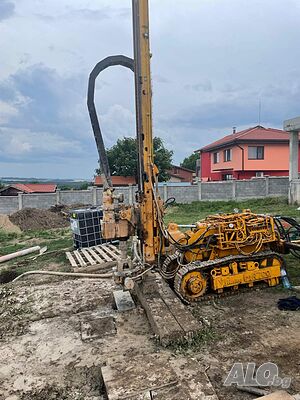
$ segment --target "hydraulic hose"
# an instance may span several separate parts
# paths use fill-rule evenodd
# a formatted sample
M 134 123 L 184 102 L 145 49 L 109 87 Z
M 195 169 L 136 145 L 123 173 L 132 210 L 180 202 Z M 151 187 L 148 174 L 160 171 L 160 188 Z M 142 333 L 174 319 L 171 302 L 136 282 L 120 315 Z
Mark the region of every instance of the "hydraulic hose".
M 34 271 L 28 271 L 20 275 L 10 282 L 13 283 L 21 279 L 26 276 L 31 275 L 47 275 L 64 276 L 71 277 L 86 278 L 103 279 L 112 278 L 113 274 L 111 273 L 96 274 L 86 273 L 70 273 L 66 272 L 50 271 L 44 271 L 38 270 Z
M 275 224 L 279 233 L 280 237 L 285 241 L 285 247 L 289 249 L 292 255 L 297 258 L 300 259 L 300 248 L 299 244 L 294 243 L 291 239 L 291 234 L 296 232 L 300 237 L 300 225 L 294 218 L 280 215 L 281 216 L 275 216 L 274 218 Z M 290 226 L 289 228 L 285 228 L 284 223 L 288 224 Z
M 117 55 L 113 56 L 110 56 L 104 59 L 97 64 L 96 65 L 90 74 L 89 79 L 88 87 L 87 104 L 93 131 L 96 143 L 99 156 L 99 161 L 102 175 L 103 179 L 103 185 L 104 189 L 112 188 L 111 172 L 110 171 L 107 155 L 100 126 L 100 123 L 97 114 L 95 103 L 95 87 L 96 79 L 100 73 L 109 67 L 114 66 L 122 66 L 130 69 L 134 72 L 134 60 L 128 57 L 121 55 Z

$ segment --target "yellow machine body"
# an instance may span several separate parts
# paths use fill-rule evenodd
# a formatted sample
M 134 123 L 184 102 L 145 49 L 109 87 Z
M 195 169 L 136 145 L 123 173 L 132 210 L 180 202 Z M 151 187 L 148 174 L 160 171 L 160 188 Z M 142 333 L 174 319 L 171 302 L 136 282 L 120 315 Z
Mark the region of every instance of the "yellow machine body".
M 220 258 L 230 255 L 237 254 L 242 254 L 247 255 L 268 248 L 271 243 L 277 242 L 278 238 L 275 231 L 274 222 L 271 216 L 253 214 L 250 211 L 246 210 L 242 213 L 222 214 L 209 216 L 202 221 L 197 222 L 194 228 L 183 233 L 176 224 L 170 224 L 170 234 L 180 244 L 191 246 L 199 241 L 199 244 L 207 243 L 208 238 L 214 237 L 214 243 L 211 243 L 203 249 L 195 248 L 184 253 L 187 262 L 192 262 L 198 260 L 202 260 Z
M 223 214 L 209 216 L 201 221 L 197 222 L 193 228 L 183 233 L 175 224 L 169 224 L 168 229 L 173 247 L 177 249 L 177 258 L 185 269 L 184 274 L 180 274 L 179 261 L 171 260 L 169 271 L 174 267 L 175 289 L 182 298 L 189 301 L 195 301 L 204 295 L 208 291 L 222 293 L 226 287 L 236 291 L 241 285 L 251 287 L 257 282 L 264 282 L 269 286 L 273 286 L 279 283 L 283 261 L 276 251 L 282 252 L 283 247 L 275 227 L 273 218 L 270 216 L 253 214 L 249 210 L 245 210 L 241 213 Z M 169 263 L 167 259 L 165 266 Z

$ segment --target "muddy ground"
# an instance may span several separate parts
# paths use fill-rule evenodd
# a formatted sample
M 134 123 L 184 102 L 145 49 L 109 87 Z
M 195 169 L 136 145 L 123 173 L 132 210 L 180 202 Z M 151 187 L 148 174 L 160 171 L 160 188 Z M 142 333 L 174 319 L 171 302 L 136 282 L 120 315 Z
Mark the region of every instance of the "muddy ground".
M 213 304 L 201 304 L 193 308 L 193 312 L 204 324 L 204 332 L 190 347 L 175 344 L 167 349 L 160 348 L 155 340 L 143 310 L 140 306 L 131 311 L 119 313 L 113 308 L 112 291 L 115 287 L 111 280 L 66 280 L 35 277 L 14 285 L 8 284 L 0 286 L 0 399 L 15 400 L 61 399 L 70 400 L 106 400 L 105 390 L 101 376 L 101 367 L 116 361 L 154 353 L 163 360 L 166 355 L 171 356 L 174 366 L 192 360 L 199 370 L 205 369 L 220 400 L 253 399 L 252 395 L 241 394 L 234 387 L 224 388 L 223 383 L 234 362 L 255 362 L 259 365 L 271 361 L 278 364 L 281 377 L 292 377 L 291 393 L 300 392 L 300 362 L 299 355 L 300 333 L 300 312 L 278 311 L 276 304 L 278 299 L 288 294 L 277 289 L 269 289 L 223 299 Z M 94 332 L 86 328 L 88 322 L 100 320 L 102 322 L 96 326 Z M 182 367 L 182 375 L 186 371 Z M 91 340 L 86 339 L 90 334 Z

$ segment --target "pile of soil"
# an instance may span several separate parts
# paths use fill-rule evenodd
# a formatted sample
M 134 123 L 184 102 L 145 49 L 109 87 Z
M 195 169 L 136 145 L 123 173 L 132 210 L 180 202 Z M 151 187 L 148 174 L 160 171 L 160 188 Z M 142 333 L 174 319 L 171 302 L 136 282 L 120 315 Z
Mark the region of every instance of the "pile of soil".
M 69 226 L 69 221 L 68 216 L 62 213 L 54 212 L 48 210 L 44 210 L 32 208 L 26 208 L 14 213 L 9 216 L 9 220 L 15 225 L 19 227 L 22 231 L 33 230 L 47 229 L 56 228 L 60 228 Z
M 68 213 L 73 210 L 78 209 L 87 208 L 92 206 L 80 203 L 74 203 L 76 204 L 68 205 L 62 205 L 62 204 L 51 206 L 49 210 L 52 212 L 54 212 L 58 213 L 63 212 Z
M 9 219 L 8 215 L 4 215 L 0 214 L 0 230 L 2 230 L 9 233 L 20 233 L 21 231 L 21 229 L 17 226 Z

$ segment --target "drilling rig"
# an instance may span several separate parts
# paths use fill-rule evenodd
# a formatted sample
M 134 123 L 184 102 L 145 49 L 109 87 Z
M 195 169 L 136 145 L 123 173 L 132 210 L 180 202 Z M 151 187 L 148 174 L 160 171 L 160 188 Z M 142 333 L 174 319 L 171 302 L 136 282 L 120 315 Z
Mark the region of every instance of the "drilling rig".
M 257 285 L 274 286 L 278 284 L 285 269 L 283 255 L 292 248 L 296 256 L 299 248 L 289 240 L 281 217 L 254 214 L 249 210 L 227 214 L 211 215 L 184 228 L 174 223 L 165 225 L 164 220 L 165 208 L 173 199 L 164 203 L 160 197 L 158 187 L 158 169 L 154 162 L 152 126 L 152 93 L 150 63 L 151 56 L 150 49 L 149 18 L 148 0 L 132 0 L 134 58 L 118 55 L 108 57 L 98 63 L 90 74 L 88 89 L 88 109 L 99 155 L 99 160 L 103 183 L 103 211 L 102 234 L 105 239 L 118 239 L 124 256 L 115 273 L 115 280 L 129 289 L 133 287 L 135 282 L 148 274 L 150 270 L 157 269 L 181 299 L 187 303 L 199 302 L 208 295 L 221 295 L 228 292 L 238 291 L 244 287 L 252 288 Z M 94 99 L 96 79 L 101 72 L 111 66 L 122 66 L 134 72 L 135 86 L 136 129 L 138 159 L 137 178 L 138 187 L 134 205 L 125 205 L 123 195 L 116 195 L 112 183 L 111 174 Z M 133 244 L 133 256 L 128 260 L 126 255 L 129 238 Z M 300 232 L 300 227 L 294 220 L 288 223 L 295 231 Z

